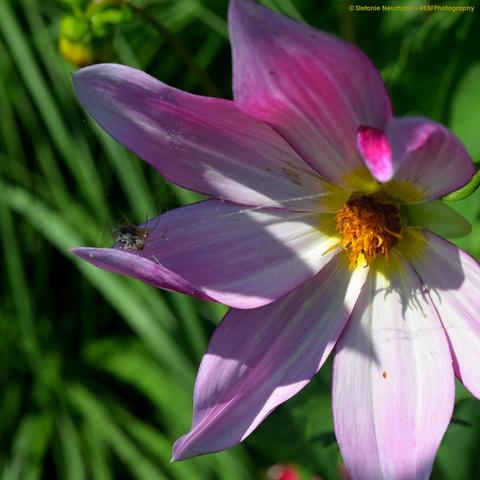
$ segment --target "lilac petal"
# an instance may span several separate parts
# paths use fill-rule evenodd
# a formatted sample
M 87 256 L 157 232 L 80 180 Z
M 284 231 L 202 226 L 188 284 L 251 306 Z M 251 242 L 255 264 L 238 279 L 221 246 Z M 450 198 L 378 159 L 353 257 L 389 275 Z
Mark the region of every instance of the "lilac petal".
M 197 378 L 194 397 L 194 416 L 192 430 L 175 443 L 173 459 L 179 460 L 201 454 L 228 448 L 246 438 L 273 409 L 294 395 L 305 386 L 320 368 L 329 354 L 346 323 L 366 277 L 368 269 L 359 268 L 353 274 L 349 272 L 343 255 L 338 255 L 313 279 L 291 294 L 270 305 L 249 311 L 231 310 L 226 316 L 213 335 L 207 352 L 202 361 Z
M 375 128 L 365 126 L 361 126 L 357 133 L 357 146 L 370 172 L 378 181 L 383 182 L 389 181 L 393 175 L 393 168 L 390 144 L 386 136 L 382 130 Z
M 126 251 L 118 248 L 79 250 L 83 258 L 104 269 L 136 278 L 158 287 L 192 294 L 201 298 L 207 297 L 236 308 L 253 308 L 267 304 L 286 294 L 315 275 L 330 259 L 338 242 L 335 230 L 335 217 L 331 214 L 250 208 L 217 200 L 209 200 L 167 212 L 145 225 L 148 235 L 144 248 L 136 251 Z M 180 278 L 185 284 L 184 289 L 176 287 Z M 171 271 L 178 277 L 170 285 Z M 185 291 L 194 288 L 191 292 Z
M 415 202 L 436 199 L 467 184 L 475 173 L 475 169 L 472 161 L 466 150 L 456 136 L 445 127 L 433 121 L 419 117 L 393 118 L 388 124 L 386 131 L 392 150 L 393 164 L 395 172 L 390 193 L 394 195 L 399 183 L 411 184 L 420 191 L 420 198 Z M 409 198 L 401 199 L 408 203 Z
M 429 297 L 422 292 L 423 287 L 413 269 L 398 253 L 390 257 L 391 267 L 371 272 L 346 329 L 335 348 L 333 396 L 335 431 L 342 455 L 352 478 L 356 480 L 389 479 L 413 480 L 429 478 L 436 451 L 450 421 L 455 397 L 454 376 L 448 342 L 437 313 Z M 394 273 L 392 262 L 397 269 Z
M 72 252 L 83 259 L 96 266 L 111 272 L 132 276 L 157 287 L 170 291 L 174 291 L 197 297 L 203 300 L 215 300 L 191 284 L 180 276 L 161 265 L 138 255 L 136 255 L 128 251 L 115 248 L 97 248 L 81 247 L 72 249 Z
M 367 57 L 354 46 L 344 41 L 277 14 L 249 0 L 231 0 L 229 16 L 230 34 L 233 53 L 234 95 L 235 101 L 244 111 L 271 124 L 295 149 L 307 162 L 329 180 L 340 185 L 353 171 L 365 169 L 356 148 L 356 131 L 361 124 L 383 129 L 391 115 L 390 102 L 383 83 L 378 73 Z
M 465 252 L 447 241 L 433 234 L 426 232 L 424 236 L 426 240 L 422 255 L 412 260 L 415 268 L 422 280 L 428 287 L 430 295 L 445 328 L 453 351 L 457 375 L 469 391 L 478 398 L 480 397 L 480 264 L 473 258 Z
M 296 210 L 331 210 L 328 199 L 342 196 L 333 208 L 344 201 L 342 192 L 322 180 L 270 126 L 239 111 L 232 101 L 191 95 L 166 85 L 143 72 L 122 65 L 102 64 L 84 68 L 74 75 L 74 84 L 81 102 L 98 123 L 112 136 L 157 169 L 165 178 L 183 187 L 212 196 L 248 205 L 278 207 L 284 206 Z

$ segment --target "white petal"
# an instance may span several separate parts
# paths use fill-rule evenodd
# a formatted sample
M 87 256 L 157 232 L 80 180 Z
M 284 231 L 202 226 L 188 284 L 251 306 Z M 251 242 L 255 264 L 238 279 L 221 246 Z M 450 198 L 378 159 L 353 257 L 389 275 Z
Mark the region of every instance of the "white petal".
M 341 452 L 353 479 L 371 480 L 384 479 L 401 480 L 428 479 L 437 449 L 450 420 L 454 402 L 454 374 L 447 340 L 439 319 L 429 297 L 422 290 L 422 286 L 412 267 L 396 253 L 391 259 L 395 262 L 383 273 L 371 271 L 345 332 L 337 344 L 334 365 L 334 383 L 333 394 L 335 429 Z M 393 275 L 394 269 L 400 269 Z

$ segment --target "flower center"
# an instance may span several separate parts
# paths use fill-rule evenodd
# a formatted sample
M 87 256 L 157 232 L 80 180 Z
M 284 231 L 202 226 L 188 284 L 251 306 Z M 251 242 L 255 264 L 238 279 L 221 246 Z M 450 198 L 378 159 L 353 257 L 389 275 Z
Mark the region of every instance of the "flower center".
M 347 253 L 349 260 L 349 267 L 352 271 L 357 265 L 359 257 L 361 254 L 368 265 L 378 256 L 382 255 L 388 258 L 388 252 L 398 241 L 401 237 L 401 224 L 398 206 L 381 203 L 369 196 L 362 196 L 346 202 L 336 214 L 336 228 L 341 236 L 341 245 Z

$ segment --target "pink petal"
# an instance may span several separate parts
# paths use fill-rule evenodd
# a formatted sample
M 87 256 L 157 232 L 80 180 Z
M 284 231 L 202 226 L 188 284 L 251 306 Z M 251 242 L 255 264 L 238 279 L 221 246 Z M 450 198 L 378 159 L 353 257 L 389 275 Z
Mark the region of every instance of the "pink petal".
M 174 183 L 198 192 L 248 205 L 279 207 L 283 206 L 297 210 L 325 210 L 323 201 L 338 194 L 338 190 L 330 191 L 329 187 L 292 149 L 270 126 L 239 111 L 232 101 L 192 95 L 170 87 L 142 72 L 122 65 L 104 64 L 84 68 L 74 75 L 74 84 L 81 102 L 100 125 L 117 140 L 153 166 L 166 178 Z
M 295 149 L 309 164 L 334 183 L 342 183 L 352 170 L 364 170 L 363 165 L 356 149 L 356 131 L 361 124 L 383 129 L 391 114 L 390 102 L 383 83 L 378 73 L 367 57 L 354 46 L 333 36 L 319 31 L 277 14 L 249 0 L 232 0 L 230 4 L 229 23 L 233 55 L 234 93 L 235 101 L 244 111 L 271 124 Z
M 321 367 L 334 345 L 347 320 L 366 277 L 367 269 L 358 269 L 353 275 L 349 272 L 343 255 L 336 257 L 312 280 L 291 294 L 270 305 L 250 311 L 231 310 L 214 333 L 207 352 L 202 361 L 195 386 L 193 426 L 190 432 L 178 440 L 174 447 L 174 459 L 179 460 L 201 454 L 228 448 L 246 438 L 272 410 L 301 390 Z
M 423 200 L 433 200 L 466 185 L 475 173 L 474 166 L 470 157 L 461 143 L 453 133 L 443 126 L 433 121 L 419 117 L 392 118 L 387 127 L 386 133 L 392 147 L 393 165 L 395 171 L 394 180 L 413 184 L 418 187 L 423 194 Z
M 210 299 L 239 308 L 253 308 L 270 303 L 294 289 L 315 275 L 329 260 L 335 252 L 330 250 L 339 242 L 334 235 L 335 215 L 304 212 L 250 208 L 216 200 L 210 200 L 167 212 L 145 226 L 149 231 L 145 246 L 142 250 L 130 251 L 118 249 L 78 249 L 74 252 L 101 268 L 133 277 L 158 287 Z
M 426 242 L 424 255 L 414 260 L 414 267 L 427 287 L 447 333 L 453 352 L 457 376 L 461 379 L 466 388 L 476 397 L 480 399 L 480 264 L 468 254 L 447 241 L 429 232 L 425 232 Z
M 166 290 L 179 292 L 199 298 L 203 300 L 215 300 L 200 289 L 196 287 L 180 276 L 161 265 L 139 255 L 134 254 L 129 251 L 115 248 L 97 248 L 82 247 L 72 249 L 72 252 L 92 264 L 98 267 L 112 272 L 130 276 L 137 278 L 144 282 Z
M 350 321 L 335 349 L 333 395 L 335 430 L 343 458 L 354 480 L 391 479 L 412 480 L 429 478 L 436 451 L 449 423 L 453 409 L 455 392 L 453 368 L 447 340 L 436 311 L 412 267 L 398 255 L 391 258 L 400 270 L 384 269 L 391 282 L 381 273 L 372 270 L 353 312 Z
M 357 146 L 370 172 L 378 181 L 383 182 L 389 181 L 393 175 L 393 168 L 390 144 L 383 131 L 379 129 L 365 126 L 361 126 L 357 133 Z

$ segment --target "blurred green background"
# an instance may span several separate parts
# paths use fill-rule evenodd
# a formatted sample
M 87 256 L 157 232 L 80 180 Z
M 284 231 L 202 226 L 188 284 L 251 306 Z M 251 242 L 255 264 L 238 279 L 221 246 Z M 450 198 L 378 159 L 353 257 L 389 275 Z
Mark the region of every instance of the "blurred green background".
M 82 245 L 103 246 L 111 244 L 111 225 L 125 222 L 124 215 L 136 223 L 199 197 L 165 182 L 155 172 L 100 131 L 79 106 L 72 89 L 71 74 L 75 69 L 59 54 L 59 33 L 69 36 L 63 53 L 73 50 L 76 37 L 89 44 L 87 54 L 137 67 L 176 87 L 200 94 L 217 93 L 231 99 L 231 71 L 226 19 L 227 0 L 131 0 L 138 9 L 110 7 L 101 9 L 96 24 L 79 25 L 67 24 L 84 9 L 81 0 L 0 0 L 0 213 L 1 235 L 0 363 L 0 471 L 4 480 L 64 479 L 68 480 L 153 479 L 267 479 L 267 469 L 274 464 L 294 463 L 304 480 L 319 474 L 323 479 L 345 479 L 332 427 L 329 363 L 307 388 L 268 418 L 245 443 L 228 451 L 174 464 L 169 462 L 173 440 L 190 428 L 194 375 L 208 339 L 225 308 L 160 290 L 96 269 L 72 256 L 68 248 Z M 475 13 L 350 13 L 348 5 L 355 2 L 308 0 L 263 0 L 271 8 L 355 42 L 373 59 L 387 83 L 397 115 L 421 114 L 449 125 L 461 138 L 476 161 L 480 159 L 480 8 L 475 1 L 435 2 L 431 3 L 476 6 Z M 437 458 L 432 479 L 459 479 L 480 478 L 480 404 L 459 387 L 455 414 Z M 472 221 L 473 234 L 457 243 L 480 258 L 480 190 L 464 201 L 449 203 Z M 395 4 L 421 5 L 417 0 Z

